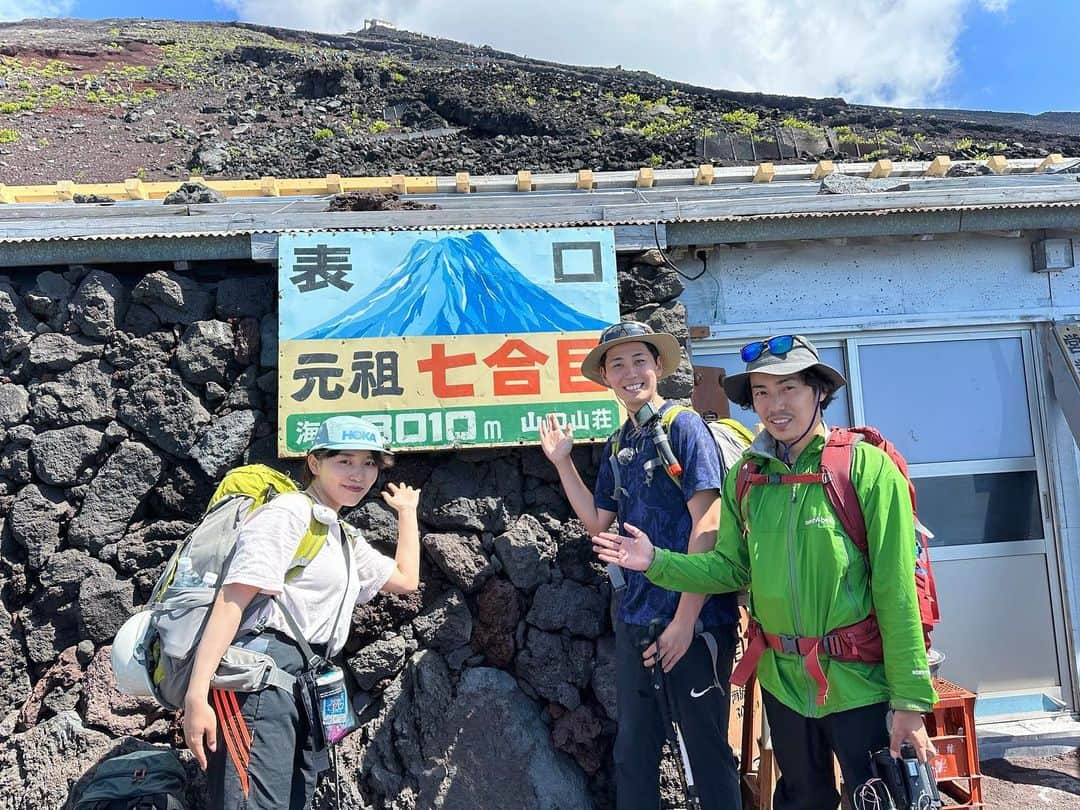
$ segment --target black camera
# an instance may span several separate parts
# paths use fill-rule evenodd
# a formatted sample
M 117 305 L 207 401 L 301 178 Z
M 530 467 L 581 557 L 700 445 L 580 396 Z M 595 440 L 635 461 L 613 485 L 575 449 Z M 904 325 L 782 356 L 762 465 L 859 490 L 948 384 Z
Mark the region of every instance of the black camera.
M 856 807 L 903 810 L 940 810 L 942 803 L 936 782 L 927 764 L 919 761 L 912 746 L 905 744 L 901 747 L 901 758 L 894 758 L 887 747 L 871 753 L 871 765 L 874 779 L 855 790 Z

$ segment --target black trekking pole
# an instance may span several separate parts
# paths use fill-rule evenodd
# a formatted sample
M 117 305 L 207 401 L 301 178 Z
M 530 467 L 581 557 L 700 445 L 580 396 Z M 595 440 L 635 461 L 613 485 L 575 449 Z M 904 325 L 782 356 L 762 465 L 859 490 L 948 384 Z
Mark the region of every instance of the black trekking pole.
M 681 759 L 684 792 L 686 796 L 688 810 L 702 810 L 698 795 L 688 752 L 682 733 L 675 699 L 669 687 L 662 665 L 658 648 L 653 660 L 652 672 L 653 688 L 656 692 L 659 704 L 666 737 L 672 748 L 677 751 Z M 663 620 L 656 618 L 649 623 L 649 644 L 658 644 L 658 640 L 664 626 Z

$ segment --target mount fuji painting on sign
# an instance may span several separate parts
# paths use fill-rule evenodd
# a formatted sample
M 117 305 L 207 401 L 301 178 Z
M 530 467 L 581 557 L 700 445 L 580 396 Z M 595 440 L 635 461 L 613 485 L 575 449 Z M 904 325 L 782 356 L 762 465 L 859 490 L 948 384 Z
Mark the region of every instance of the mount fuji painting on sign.
M 303 339 L 472 334 L 598 330 L 607 325 L 605 321 L 576 309 L 552 295 L 506 260 L 483 232 L 468 235 L 416 240 L 405 257 L 367 296 L 296 337 Z
M 400 449 L 521 444 L 538 440 L 538 418 L 549 411 L 573 424 L 576 435 L 588 440 L 606 437 L 617 423 L 618 411 L 611 393 L 580 375 L 580 362 L 604 327 L 619 320 L 612 231 L 606 228 L 403 232 L 295 233 L 279 239 L 279 402 L 279 452 L 289 456 L 303 451 L 322 420 L 336 413 L 362 414 L 377 422 Z

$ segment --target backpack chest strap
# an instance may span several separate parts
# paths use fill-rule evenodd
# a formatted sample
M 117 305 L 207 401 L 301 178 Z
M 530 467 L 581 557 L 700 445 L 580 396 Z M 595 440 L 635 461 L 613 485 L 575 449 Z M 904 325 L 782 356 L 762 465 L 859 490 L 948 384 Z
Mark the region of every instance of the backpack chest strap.
M 784 474 L 772 473 L 768 474 L 758 473 L 749 473 L 746 477 L 748 486 L 768 484 L 826 484 L 830 479 L 827 473 L 823 472 L 815 473 L 793 474 Z

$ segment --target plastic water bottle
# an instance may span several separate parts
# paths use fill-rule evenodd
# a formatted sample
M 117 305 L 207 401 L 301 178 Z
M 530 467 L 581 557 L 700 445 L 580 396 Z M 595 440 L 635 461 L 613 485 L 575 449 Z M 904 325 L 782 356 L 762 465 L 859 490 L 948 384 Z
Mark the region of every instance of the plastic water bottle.
M 190 557 L 185 556 L 178 559 L 172 586 L 179 588 L 185 588 L 198 587 L 202 584 L 200 578 L 194 570 L 193 564 Z

